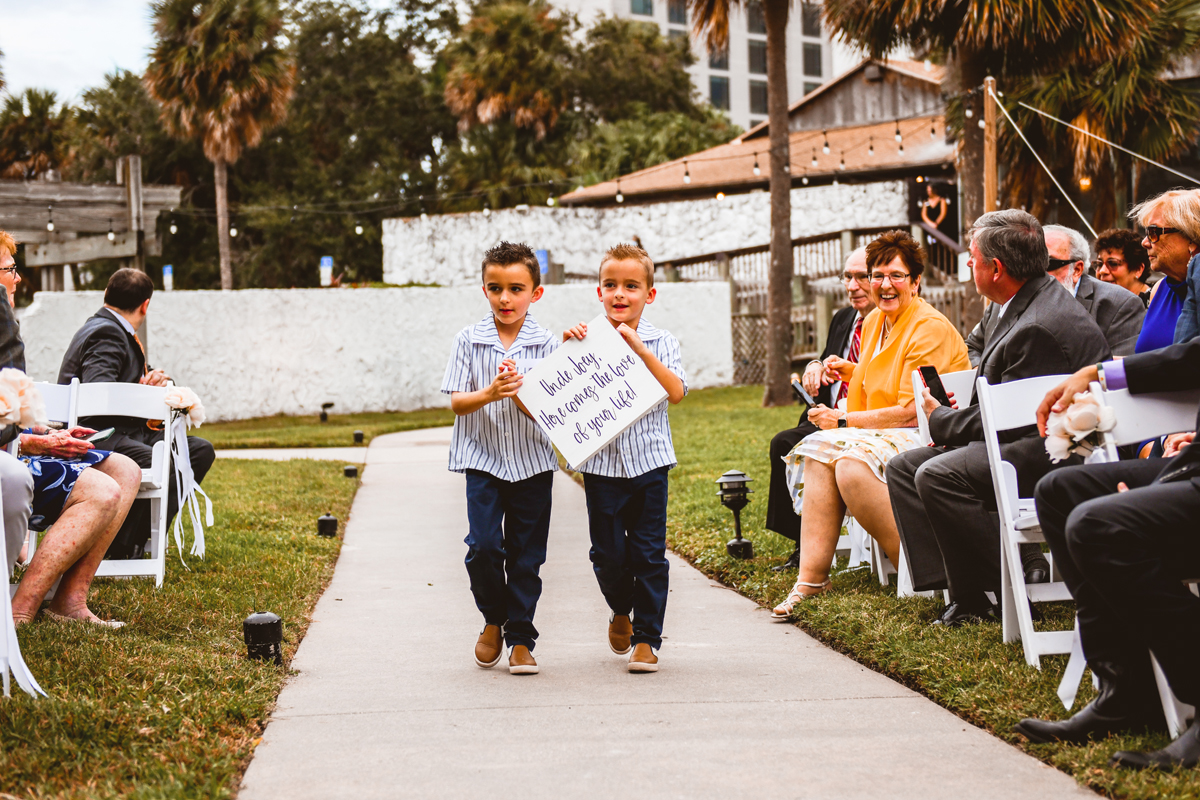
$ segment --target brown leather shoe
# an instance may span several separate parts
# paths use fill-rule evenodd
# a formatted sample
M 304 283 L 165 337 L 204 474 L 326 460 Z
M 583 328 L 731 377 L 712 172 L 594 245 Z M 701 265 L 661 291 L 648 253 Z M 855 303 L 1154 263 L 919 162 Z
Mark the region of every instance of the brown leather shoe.
M 624 655 L 629 653 L 631 649 L 632 624 L 628 615 L 617 615 L 613 612 L 610 616 L 608 632 L 608 642 L 611 650 L 618 655 Z
M 646 643 L 639 643 L 634 646 L 628 662 L 628 671 L 632 673 L 649 673 L 658 671 L 658 659 L 655 655 L 650 645 Z
M 523 645 L 515 645 L 510 649 L 509 662 L 509 670 L 511 674 L 537 674 L 539 670 L 538 666 L 531 653 L 527 647 Z
M 503 653 L 503 640 L 500 625 L 487 624 L 481 632 L 476 644 L 474 652 L 475 663 L 481 668 L 490 668 L 495 666 L 499 661 Z

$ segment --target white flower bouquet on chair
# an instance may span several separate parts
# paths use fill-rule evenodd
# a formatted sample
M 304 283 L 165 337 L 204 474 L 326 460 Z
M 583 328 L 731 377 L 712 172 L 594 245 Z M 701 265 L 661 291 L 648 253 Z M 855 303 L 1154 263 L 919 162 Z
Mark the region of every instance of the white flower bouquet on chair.
M 0 424 L 15 424 L 25 429 L 48 424 L 48 417 L 43 398 L 30 377 L 23 372 L 14 368 L 0 369 Z
M 1052 462 L 1057 463 L 1075 454 L 1084 455 L 1086 463 L 1101 463 L 1106 460 L 1104 450 L 1101 446 L 1100 433 L 1111 431 L 1116 423 L 1114 410 L 1102 405 L 1088 392 L 1077 393 L 1072 403 L 1062 412 L 1051 412 L 1047 423 L 1046 450 Z
M 174 538 L 182 560 L 184 532 L 183 527 L 183 509 L 187 509 L 192 522 L 193 534 L 193 544 L 190 551 L 192 555 L 204 557 L 206 548 L 198 495 L 203 496 L 205 503 L 204 521 L 210 528 L 214 523 L 214 519 L 211 500 L 195 480 L 190 461 L 187 430 L 194 426 L 199 428 L 207 418 L 202 403 L 196 393 L 189 388 L 171 385 L 164 399 L 167 406 L 173 410 L 167 439 L 172 450 L 172 462 L 176 475 L 178 510 L 173 527 Z

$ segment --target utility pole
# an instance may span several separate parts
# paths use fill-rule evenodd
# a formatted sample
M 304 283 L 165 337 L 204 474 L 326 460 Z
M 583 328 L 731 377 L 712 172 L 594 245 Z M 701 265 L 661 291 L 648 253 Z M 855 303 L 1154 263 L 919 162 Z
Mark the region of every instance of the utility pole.
M 985 213 L 997 210 L 998 204 L 997 127 L 997 114 L 995 93 L 996 81 L 989 75 L 984 81 L 983 103 L 984 117 L 984 167 L 983 184 L 984 188 L 983 207 Z

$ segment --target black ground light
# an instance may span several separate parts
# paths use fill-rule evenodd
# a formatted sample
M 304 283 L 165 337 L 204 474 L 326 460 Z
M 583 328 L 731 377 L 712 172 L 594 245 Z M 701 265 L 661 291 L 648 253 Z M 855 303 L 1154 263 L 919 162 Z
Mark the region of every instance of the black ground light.
M 320 421 L 323 423 L 328 422 L 328 410 L 335 405 L 333 402 L 326 402 L 321 404 Z
M 337 533 L 338 519 L 329 513 L 326 513 L 318 518 L 317 532 L 319 536 L 326 537 L 335 537 Z
M 244 636 L 249 659 L 272 660 L 279 665 L 283 665 L 281 644 L 282 640 L 282 619 L 273 613 L 259 611 L 248 616 L 243 623 Z
M 357 430 L 353 432 L 353 440 L 355 444 L 362 444 L 364 441 L 364 434 L 362 430 Z
M 349 478 L 357 478 L 358 474 L 358 467 L 354 465 L 346 465 L 344 468 L 344 477 Z
M 740 559 L 749 559 L 754 557 L 752 542 L 741 537 L 740 512 L 749 502 L 748 494 L 752 493 L 747 484 L 753 480 L 744 473 L 736 470 L 731 470 L 722 475 L 717 481 L 721 503 L 733 512 L 735 524 L 735 537 L 726 544 L 728 554 L 732 557 Z

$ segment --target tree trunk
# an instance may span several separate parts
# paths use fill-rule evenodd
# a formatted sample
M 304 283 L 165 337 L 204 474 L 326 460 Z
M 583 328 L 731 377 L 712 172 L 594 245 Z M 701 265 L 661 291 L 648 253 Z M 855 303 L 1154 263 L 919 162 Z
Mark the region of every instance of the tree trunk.
M 984 131 L 978 126 L 978 121 L 983 118 L 983 98 L 981 90 L 965 97 L 965 107 L 973 110 L 973 117 L 965 119 L 957 153 L 957 168 L 961 192 L 962 231 L 967 231 L 984 210 L 983 183 L 983 169 Z M 980 89 L 986 74 L 984 60 L 980 54 L 967 47 L 961 47 L 958 53 L 955 64 L 959 85 L 959 91 L 965 93 Z
M 793 265 L 790 192 L 787 66 L 786 38 L 789 0 L 766 0 L 763 4 L 767 27 L 768 107 L 770 154 L 771 229 L 767 321 L 768 333 L 764 406 L 780 406 L 793 404 L 789 377 L 793 342 L 793 328 L 791 318 Z
M 215 194 L 216 202 L 218 242 L 221 290 L 233 290 L 233 281 L 229 229 L 230 231 L 227 185 L 227 165 L 224 160 L 218 159 L 214 163 Z

